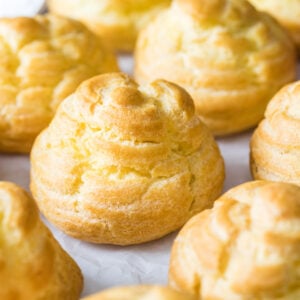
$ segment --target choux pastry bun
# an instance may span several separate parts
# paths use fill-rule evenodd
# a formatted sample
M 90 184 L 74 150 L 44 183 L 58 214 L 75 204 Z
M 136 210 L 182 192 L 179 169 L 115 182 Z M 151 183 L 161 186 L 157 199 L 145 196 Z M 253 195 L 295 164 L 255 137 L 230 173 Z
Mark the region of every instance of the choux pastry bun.
M 150 286 L 142 285 L 140 286 L 134 286 L 120 287 L 112 288 L 94 295 L 87 297 L 82 300 L 197 300 L 193 296 L 180 292 L 174 290 L 168 287 L 156 286 Z
M 259 125 L 252 137 L 250 145 L 251 151 L 251 155 L 250 162 L 252 174 L 255 179 L 262 179 L 276 181 L 283 181 L 300 185 L 300 101 L 300 81 L 285 86 L 279 91 L 270 102 L 265 113 L 265 119 Z
M 256 181 L 243 184 L 230 190 L 216 201 L 213 208 L 205 211 L 192 218 L 183 228 L 175 240 L 171 255 L 169 278 L 170 285 L 178 289 L 197 295 L 198 299 L 207 300 L 215 299 L 232 300 L 258 299 L 263 300 L 293 300 L 300 299 L 299 267 L 300 255 L 300 188 L 293 184 L 262 181 Z
M 24 190 L 14 184 L 7 182 L 0 182 L 0 289 L 0 300 L 78 300 L 82 289 L 83 279 L 79 268 L 69 255 L 64 251 L 46 227 L 39 218 L 38 210 L 34 202 Z
M 83 80 L 101 73 L 118 70 L 115 57 L 105 49 L 99 38 L 78 22 L 61 17 L 49 15 L 42 15 L 32 18 L 24 18 L 0 19 L 0 151 L 7 152 L 29 152 L 35 138 L 40 131 L 48 125 L 59 103 L 76 89 Z
M 224 179 L 224 164 L 218 148 L 211 134 L 195 113 L 192 99 L 184 90 L 177 86 L 162 80 L 158 80 L 146 86 L 139 86 L 124 73 L 112 73 L 98 76 L 82 83 L 75 93 L 66 99 L 59 108 L 51 124 L 37 138 L 31 153 L 31 190 L 41 210 L 50 221 L 71 236 L 91 242 L 125 245 L 144 242 L 159 238 L 179 228 L 194 214 L 210 206 L 221 192 Z
M 264 111 L 269 100 L 282 86 L 295 79 L 296 71 L 296 52 L 289 36 L 273 19 L 266 14 L 258 12 L 246 0 L 174 0 L 170 8 L 161 14 L 147 25 L 140 33 L 135 52 L 135 78 L 140 83 L 145 83 L 157 78 L 162 78 L 178 84 L 187 90 L 193 98 L 198 113 L 215 135 L 223 135 L 238 132 L 254 126 L 263 118 Z
M 265 11 L 271 15 L 275 18 L 289 31 L 293 38 L 299 50 L 300 48 L 300 0 L 284 0 L 286 1 L 278 0 L 250 0 L 251 3 L 259 10 Z
M 132 51 L 139 31 L 158 13 L 167 7 L 171 2 L 171 0 L 84 0 L 86 1 L 78 0 L 47 0 L 48 6 L 51 12 L 62 15 L 68 16 L 81 21 L 87 25 L 92 31 L 101 36 L 108 46 L 115 51 Z

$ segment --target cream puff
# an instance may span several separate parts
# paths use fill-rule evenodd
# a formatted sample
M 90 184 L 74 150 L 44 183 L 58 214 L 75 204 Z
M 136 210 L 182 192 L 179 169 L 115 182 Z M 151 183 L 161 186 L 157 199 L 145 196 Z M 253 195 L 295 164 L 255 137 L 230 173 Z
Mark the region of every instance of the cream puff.
M 57 107 L 62 100 L 74 91 L 83 80 L 101 73 L 118 70 L 115 57 L 104 47 L 100 39 L 79 22 L 61 17 L 49 15 L 42 15 L 32 18 L 23 17 L 8 19 L 0 19 L 0 152 L 19 152 L 28 153 L 36 136 L 48 125 Z
M 12 183 L 6 182 L 0 182 L 0 289 L 0 300 L 78 300 L 82 289 L 83 279 L 79 268 L 73 260 L 61 247 L 40 219 L 37 207 L 33 200 L 24 190 Z
M 286 31 L 274 20 L 266 14 L 257 11 L 245 0 L 174 0 L 171 7 L 148 24 L 142 31 L 139 36 L 135 53 L 135 78 L 140 83 L 149 82 L 157 78 L 165 79 L 178 84 L 188 91 L 195 102 L 196 109 L 201 118 L 216 135 L 224 135 L 239 132 L 254 126 L 263 118 L 264 111 L 269 100 L 282 86 L 296 78 L 296 53 L 294 45 Z
M 179 228 L 194 214 L 210 206 L 221 192 L 224 179 L 224 164 L 217 145 L 212 135 L 195 113 L 193 102 L 189 95 L 180 87 L 162 80 L 158 80 L 148 85 L 139 86 L 125 74 L 113 73 L 98 76 L 86 81 L 69 97 L 62 103 L 49 127 L 42 132 L 36 140 L 31 155 L 31 190 L 41 210 L 50 221 L 71 236 L 95 243 L 106 243 L 124 245 L 140 243 L 159 238 Z
M 177 289 L 194 294 L 200 299 L 205 300 L 217 299 L 232 300 L 258 299 L 263 300 L 293 300 L 300 299 L 299 267 L 300 253 L 300 187 L 292 184 L 261 181 L 247 182 L 232 189 L 226 193 L 215 202 L 213 209 L 209 209 L 195 216 L 186 224 L 177 237 L 172 248 L 169 277 L 170 285 Z

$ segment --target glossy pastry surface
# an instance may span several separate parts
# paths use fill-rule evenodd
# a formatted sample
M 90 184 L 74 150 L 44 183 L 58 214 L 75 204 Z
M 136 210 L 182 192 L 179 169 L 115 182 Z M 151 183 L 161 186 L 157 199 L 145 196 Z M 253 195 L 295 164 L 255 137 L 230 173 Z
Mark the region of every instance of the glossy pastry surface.
M 259 179 L 288 182 L 300 185 L 300 101 L 300 81 L 296 82 L 286 86 L 279 91 L 270 102 L 265 113 L 265 119 L 259 125 L 252 136 L 250 145 L 251 151 L 251 156 L 250 160 L 251 170 L 254 178 Z
M 83 0 L 48 0 L 48 6 L 51 11 L 57 14 L 68 16 L 81 21 L 86 24 L 89 28 L 101 37 L 111 49 L 121 51 L 131 51 L 133 50 L 138 33 L 145 25 L 148 22 L 161 11 L 167 7 L 172 2 L 169 0 L 88 0 L 81 1 Z
M 286 1 L 278 0 L 250 0 L 251 3 L 258 9 L 266 12 L 270 14 L 280 22 L 289 31 L 297 45 L 298 49 L 300 48 L 300 0 L 284 0 Z
M 150 286 L 142 285 L 140 286 L 116 287 L 85 298 L 82 300 L 194 300 L 196 299 L 192 296 L 184 293 L 178 292 L 168 287 L 156 286 Z

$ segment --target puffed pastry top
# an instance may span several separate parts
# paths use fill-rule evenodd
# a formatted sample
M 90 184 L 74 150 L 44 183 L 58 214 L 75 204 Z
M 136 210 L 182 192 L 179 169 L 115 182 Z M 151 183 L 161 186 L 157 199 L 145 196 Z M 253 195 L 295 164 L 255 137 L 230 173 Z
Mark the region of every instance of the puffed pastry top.
M 49 127 L 38 136 L 31 154 L 31 190 L 40 208 L 46 217 L 67 233 L 78 238 L 97 243 L 108 243 L 124 245 L 144 242 L 161 237 L 183 225 L 191 216 L 211 205 L 221 192 L 224 178 L 224 169 L 223 160 L 212 135 L 195 113 L 192 99 L 183 89 L 166 81 L 158 80 L 146 86 L 139 86 L 126 75 L 119 73 L 112 73 L 98 76 L 84 82 L 77 91 L 62 103 Z
M 288 182 L 300 185 L 300 95 L 300 81 L 299 81 L 286 86 L 279 91 L 270 102 L 265 113 L 265 119 L 259 125 L 252 137 L 250 145 L 251 151 L 251 169 L 254 178 L 259 179 Z
M 274 17 L 285 27 L 286 27 L 291 34 L 294 40 L 297 45 L 298 49 L 300 48 L 300 0 L 283 0 L 285 1 L 279 0 L 250 0 L 251 3 L 258 9 L 266 12 L 270 14 Z
M 80 270 L 76 264 L 72 259 L 61 247 L 40 219 L 38 211 L 34 202 L 24 190 L 12 183 L 6 182 L 0 182 L 0 294 L 0 300 L 77 300 L 81 292 L 83 280 Z
M 139 285 L 141 286 L 136 286 L 118 287 L 110 289 L 88 297 L 82 300 L 196 300 L 193 296 L 180 292 L 174 290 L 168 287 L 157 286 L 153 286 Z
M 100 73 L 118 70 L 115 58 L 104 47 L 100 39 L 79 22 L 56 16 L 44 15 L 31 18 L 24 18 L 0 19 L 0 151 L 9 152 L 29 152 L 37 134 L 48 125 L 59 103 L 67 96 L 73 92 L 82 81 Z
M 148 82 L 156 78 L 162 78 L 179 84 L 189 92 L 195 102 L 196 108 L 202 119 L 212 130 L 216 136 L 238 132 L 256 125 L 263 117 L 264 111 L 269 100 L 283 85 L 295 79 L 296 71 L 296 52 L 293 44 L 288 34 L 276 21 L 266 14 L 256 11 L 247 1 L 241 0 L 174 0 L 170 8 L 162 13 L 145 27 L 140 34 L 135 53 L 135 78 L 140 83 Z
M 243 184 L 230 190 L 216 201 L 213 208 L 205 211 L 192 218 L 184 227 L 177 237 L 172 247 L 169 277 L 171 286 L 187 292 L 193 293 L 203 300 L 293 300 L 300 299 L 300 268 L 299 264 L 300 256 L 300 188 L 293 184 L 262 181 L 256 181 Z
M 48 6 L 51 11 L 57 14 L 68 16 L 83 22 L 93 31 L 97 34 L 101 36 L 106 43 L 111 49 L 121 51 L 131 51 L 133 50 L 138 33 L 145 25 L 148 22 L 161 11 L 167 7 L 171 2 L 171 0 L 86 0 L 47 0 Z

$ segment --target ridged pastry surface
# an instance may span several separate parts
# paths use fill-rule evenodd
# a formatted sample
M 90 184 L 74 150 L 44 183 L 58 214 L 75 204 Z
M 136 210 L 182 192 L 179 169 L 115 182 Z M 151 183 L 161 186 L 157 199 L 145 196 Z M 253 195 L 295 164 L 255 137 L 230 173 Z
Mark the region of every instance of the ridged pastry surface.
M 72 93 L 83 80 L 101 73 L 118 70 L 115 58 L 104 47 L 99 38 L 78 22 L 61 17 L 49 15 L 45 15 L 32 18 L 24 18 L 0 19 L 0 151 L 7 152 L 29 152 L 37 134 L 48 125 L 59 103 L 66 97 Z
M 253 181 L 234 188 L 227 192 L 215 202 L 213 209 L 207 210 L 193 217 L 184 227 L 175 240 L 171 254 L 170 271 L 169 275 L 170 285 L 180 290 L 193 293 L 203 300 L 243 300 L 247 299 L 272 300 L 293 300 L 300 299 L 299 267 L 300 251 L 300 188 L 293 184 L 262 181 Z
M 278 0 L 250 0 L 251 3 L 258 9 L 266 12 L 270 14 L 274 17 L 284 26 L 288 29 L 297 45 L 298 49 L 300 48 L 300 0 L 284 0 L 286 1 Z
M 42 222 L 39 218 L 38 210 L 34 202 L 24 190 L 14 184 L 7 182 L 0 182 L 0 289 L 0 299 L 6 300 L 77 300 L 80 295 L 82 287 L 82 275 L 77 265 L 72 259 L 61 247 L 53 237 L 51 233 Z
M 168 287 L 156 286 L 150 286 L 143 285 L 139 286 L 118 287 L 107 290 L 95 295 L 93 295 L 83 299 L 84 300 L 196 300 L 192 296 L 184 293 L 178 292 Z
M 162 78 L 178 84 L 186 89 L 191 95 L 195 103 L 197 111 L 203 120 L 217 136 L 238 132 L 256 125 L 263 117 L 264 111 L 269 100 L 283 85 L 295 79 L 296 71 L 296 56 L 294 46 L 288 34 L 268 15 L 257 11 L 247 2 L 243 0 L 174 0 L 170 9 L 162 13 L 142 30 L 139 36 L 135 52 L 135 78 L 141 84 L 157 78 Z
M 250 145 L 251 149 L 251 157 L 250 161 L 253 177 L 257 179 L 262 179 L 288 182 L 300 185 L 300 101 L 300 81 L 299 81 L 286 86 L 279 91 L 270 102 L 265 114 L 265 118 L 260 124 L 254 133 L 252 137 Z
M 144 242 L 158 238 L 182 226 L 189 217 L 211 205 L 221 192 L 224 179 L 224 169 L 223 160 L 213 137 L 195 113 L 193 103 L 190 97 L 184 90 L 173 84 L 159 80 L 145 86 L 139 86 L 126 75 L 119 73 L 112 73 L 95 77 L 83 83 L 76 92 L 63 102 L 51 124 L 36 140 L 31 155 L 31 190 L 41 210 L 50 220 L 67 233 L 78 238 L 97 243 L 108 243 L 124 245 Z
M 89 0 L 66 0 L 62 1 L 58 0 L 47 0 L 48 6 L 51 11 L 58 14 L 68 16 L 79 20 L 83 22 L 92 30 L 97 34 L 101 36 L 106 43 L 111 49 L 121 51 L 131 51 L 133 50 L 138 33 L 142 27 L 157 14 L 168 6 L 171 2 L 171 0 Z

